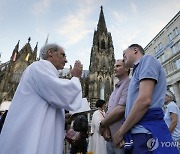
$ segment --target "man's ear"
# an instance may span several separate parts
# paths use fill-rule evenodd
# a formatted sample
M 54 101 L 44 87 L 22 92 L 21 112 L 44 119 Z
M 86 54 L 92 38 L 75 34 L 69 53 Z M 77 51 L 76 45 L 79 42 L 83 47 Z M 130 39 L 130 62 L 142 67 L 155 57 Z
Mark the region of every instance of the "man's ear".
M 50 50 L 49 49 L 47 53 L 49 57 L 52 57 L 52 51 Z
M 134 53 L 137 54 L 138 50 L 137 48 L 134 48 Z

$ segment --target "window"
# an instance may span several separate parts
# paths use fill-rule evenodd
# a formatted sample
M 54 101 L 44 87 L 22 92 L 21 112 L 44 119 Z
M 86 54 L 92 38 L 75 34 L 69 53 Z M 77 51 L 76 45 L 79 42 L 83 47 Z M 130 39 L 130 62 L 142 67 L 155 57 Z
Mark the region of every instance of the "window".
M 158 51 L 158 50 L 157 46 L 154 48 L 156 54 Z
M 174 45 L 171 49 L 174 55 L 175 53 L 176 55 L 177 50 L 176 52 L 176 46 Z
M 178 28 L 176 27 L 173 31 L 174 36 L 176 36 L 180 33 L 178 33 Z
M 178 69 L 180 68 L 180 59 L 176 60 L 175 65 L 177 70 Z
M 163 63 L 166 59 L 165 55 L 163 53 L 161 57 L 162 57 L 162 61 Z
M 177 50 L 180 51 L 180 41 L 176 44 L 179 44 L 177 46 Z
M 159 50 L 163 49 L 162 48 L 162 44 L 161 41 L 158 45 Z
M 170 41 L 174 38 L 172 38 L 172 33 L 171 33 L 167 36 L 169 37 L 169 41 Z

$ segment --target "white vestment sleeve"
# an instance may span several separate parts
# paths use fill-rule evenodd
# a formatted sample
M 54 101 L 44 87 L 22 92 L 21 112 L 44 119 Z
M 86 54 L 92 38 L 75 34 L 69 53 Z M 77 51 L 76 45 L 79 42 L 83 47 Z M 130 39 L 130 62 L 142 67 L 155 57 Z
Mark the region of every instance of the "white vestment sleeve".
M 77 77 L 73 77 L 71 80 L 67 79 L 63 79 L 59 78 L 58 73 L 58 72 L 54 66 L 49 62 L 46 62 L 46 63 L 38 65 L 38 67 L 32 69 L 32 71 L 35 71 L 31 73 L 33 74 L 32 76 L 34 83 L 38 90 L 37 92 L 50 104 L 56 108 L 63 108 L 69 111 L 69 110 L 74 111 L 72 110 L 76 110 L 80 107 L 82 100 L 82 91 L 81 84 L 78 78 Z

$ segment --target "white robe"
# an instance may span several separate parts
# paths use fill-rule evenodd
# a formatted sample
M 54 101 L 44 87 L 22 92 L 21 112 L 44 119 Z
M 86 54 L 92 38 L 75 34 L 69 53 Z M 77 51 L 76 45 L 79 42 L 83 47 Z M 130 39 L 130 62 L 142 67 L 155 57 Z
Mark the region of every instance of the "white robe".
M 66 79 L 59 79 L 59 74 L 57 70 L 52 63 L 46 60 L 40 60 L 30 65 L 24 72 L 19 85 L 16 91 L 5 122 L 0 137 L 0 154 L 63 154 L 64 131 L 65 119 L 64 109 L 69 110 L 77 110 L 81 106 L 82 96 L 82 91 L 80 82 L 78 78 L 74 77 L 70 80 Z
M 98 109 L 97 111 L 95 111 L 92 118 L 91 131 L 91 132 L 95 133 L 93 135 L 89 137 L 88 153 L 89 152 L 93 152 L 95 154 L 104 154 L 108 153 L 106 151 L 106 142 L 103 137 L 103 135 L 102 137 L 99 133 L 99 129 L 100 121 L 102 121 L 104 118 Z

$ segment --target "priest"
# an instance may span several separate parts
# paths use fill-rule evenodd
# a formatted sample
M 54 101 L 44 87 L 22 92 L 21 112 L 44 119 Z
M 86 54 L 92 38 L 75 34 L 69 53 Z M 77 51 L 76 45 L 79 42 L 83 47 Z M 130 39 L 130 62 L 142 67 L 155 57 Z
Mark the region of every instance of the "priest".
M 81 77 L 82 71 L 82 65 L 80 61 L 76 61 L 73 68 L 70 71 L 72 78 L 70 79 L 65 79 L 59 78 L 59 74 L 58 70 L 63 69 L 67 62 L 66 55 L 63 48 L 56 44 L 47 44 L 41 49 L 40 54 L 41 60 L 35 62 L 28 66 L 24 72 L 22 76 L 9 109 L 2 131 L 0 135 L 0 154 L 62 154 L 63 152 L 64 133 L 65 117 L 65 110 L 71 111 L 76 110 L 81 107 L 82 97 L 82 90 L 79 78 Z

